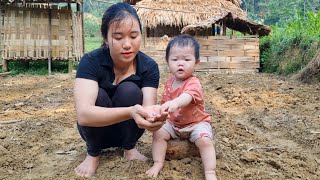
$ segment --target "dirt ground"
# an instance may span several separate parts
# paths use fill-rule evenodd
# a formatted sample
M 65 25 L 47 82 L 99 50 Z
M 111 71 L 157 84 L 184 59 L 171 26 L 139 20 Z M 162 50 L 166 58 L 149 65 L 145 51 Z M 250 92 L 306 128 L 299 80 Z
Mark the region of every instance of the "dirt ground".
M 227 74 L 197 73 L 203 83 L 207 111 L 212 114 L 212 124 L 215 129 L 218 155 L 217 164 L 217 174 L 219 179 L 227 180 L 242 179 L 320 179 L 320 84 L 306 85 L 286 78 L 264 74 Z M 78 133 L 75 124 L 75 114 L 72 89 L 75 77 L 67 74 L 58 74 L 51 76 L 33 76 L 23 75 L 12 77 L 0 77 L 0 179 L 80 179 L 73 174 L 74 168 L 86 157 L 85 144 Z M 93 179 L 115 179 L 119 180 L 134 179 L 148 179 L 144 173 L 152 164 L 152 162 L 126 161 L 122 156 L 122 149 L 109 149 L 103 153 L 100 165 Z M 187 157 L 180 160 L 166 161 L 165 167 L 158 179 L 164 180 L 175 179 L 204 179 L 201 159 L 197 157 Z M 138 144 L 138 149 L 147 156 L 151 158 L 151 134 L 148 132 L 143 135 Z M 169 74 L 162 74 L 159 98 L 163 87 L 164 80 Z

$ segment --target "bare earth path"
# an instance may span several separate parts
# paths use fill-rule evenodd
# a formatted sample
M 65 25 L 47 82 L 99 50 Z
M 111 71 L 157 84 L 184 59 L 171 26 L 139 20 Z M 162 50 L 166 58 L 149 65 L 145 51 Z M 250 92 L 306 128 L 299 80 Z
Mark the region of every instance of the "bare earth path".
M 212 115 L 212 124 L 215 128 L 218 154 L 217 167 L 217 174 L 220 179 L 315 179 L 320 179 L 320 84 L 306 85 L 294 81 L 271 75 L 263 74 L 220 74 L 196 73 L 202 81 L 206 96 L 206 108 Z M 77 179 L 72 170 L 85 158 L 85 146 L 76 129 L 72 90 L 74 79 L 68 75 L 40 76 L 0 77 L 0 179 Z M 102 157 L 101 164 L 94 179 L 148 179 L 143 173 L 151 166 L 152 162 L 127 161 L 122 158 L 122 152 L 119 148 L 105 151 Z M 194 157 L 187 157 L 181 160 L 167 161 L 164 169 L 158 179 L 204 179 L 201 160 Z M 138 148 L 149 157 L 151 157 L 151 134 L 146 132 L 138 144 Z M 164 78 L 169 77 L 165 72 L 162 76 L 159 97 L 163 87 Z

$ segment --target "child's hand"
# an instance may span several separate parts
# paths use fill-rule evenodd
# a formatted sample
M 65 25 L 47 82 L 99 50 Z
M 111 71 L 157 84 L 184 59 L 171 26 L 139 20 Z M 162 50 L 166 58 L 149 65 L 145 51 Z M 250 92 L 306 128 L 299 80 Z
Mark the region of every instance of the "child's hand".
M 161 112 L 161 106 L 159 105 L 154 105 L 146 107 L 145 108 L 149 115 L 148 118 L 146 118 L 147 121 L 151 122 L 162 121 L 160 122 L 166 121 L 166 120 L 168 117 L 168 113 L 166 112 Z
M 165 112 L 166 111 L 170 113 L 175 112 L 179 107 L 178 103 L 176 103 L 176 102 L 172 100 L 173 101 L 167 101 L 166 103 L 162 104 L 161 108 L 161 112 Z

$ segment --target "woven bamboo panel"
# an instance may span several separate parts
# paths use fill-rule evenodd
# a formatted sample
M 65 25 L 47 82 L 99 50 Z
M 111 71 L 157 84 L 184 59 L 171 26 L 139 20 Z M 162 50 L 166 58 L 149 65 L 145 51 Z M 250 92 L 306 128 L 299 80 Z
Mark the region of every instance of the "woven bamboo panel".
M 225 36 L 211 36 L 207 38 L 196 37 L 201 46 L 200 51 L 200 62 L 201 62 L 199 66 L 197 66 L 197 70 L 214 69 L 237 69 L 241 70 L 258 69 L 260 68 L 260 62 L 259 55 L 260 57 L 259 43 L 259 39 L 255 36 L 233 37 L 232 38 Z
M 83 42 L 83 30 L 82 19 L 83 17 L 81 12 L 73 12 L 72 14 L 73 30 L 73 39 L 74 51 L 73 51 L 75 58 L 76 61 L 80 61 L 81 58 L 83 54 L 84 45 Z
M 82 51 L 83 47 L 78 44 L 83 44 L 82 37 L 78 35 L 76 41 L 73 37 L 73 26 L 78 23 L 73 23 L 72 11 L 70 10 L 51 8 L 51 41 L 49 41 L 49 11 L 48 6 L 40 5 L 39 6 L 25 7 L 8 7 L 5 9 L 1 9 L 1 32 L 3 32 L 3 42 L 2 46 L 4 49 L 2 56 L 5 60 L 44 60 L 49 58 L 49 48 L 51 44 L 51 56 L 52 60 L 75 60 L 75 53 L 78 56 L 82 56 Z M 74 43 L 77 44 L 77 48 L 80 47 L 81 51 L 79 50 L 75 51 Z M 81 28 L 80 30 L 82 35 L 82 23 L 80 23 Z

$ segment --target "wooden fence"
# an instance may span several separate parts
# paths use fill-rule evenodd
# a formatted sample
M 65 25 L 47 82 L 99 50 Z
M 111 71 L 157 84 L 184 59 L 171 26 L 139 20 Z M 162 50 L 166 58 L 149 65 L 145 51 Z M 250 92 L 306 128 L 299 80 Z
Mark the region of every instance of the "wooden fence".
M 235 72 L 256 72 L 259 70 L 260 66 L 259 38 L 255 36 L 245 36 L 239 37 L 231 36 L 210 36 L 208 37 L 196 37 L 196 38 L 200 44 L 200 63 L 197 67 L 197 71 L 209 71 L 224 72 L 228 71 Z M 148 38 L 143 40 L 143 44 L 142 46 L 145 52 L 157 60 L 164 59 L 160 62 L 165 62 L 164 58 L 165 56 L 165 48 L 169 40 L 170 39 L 156 38 Z

